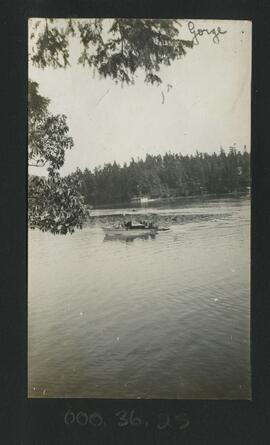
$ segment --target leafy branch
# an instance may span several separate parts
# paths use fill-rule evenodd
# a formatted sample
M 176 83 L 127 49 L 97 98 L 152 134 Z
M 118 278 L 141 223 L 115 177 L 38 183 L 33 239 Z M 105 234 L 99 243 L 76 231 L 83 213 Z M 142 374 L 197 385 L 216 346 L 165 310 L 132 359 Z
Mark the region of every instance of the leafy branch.
M 111 25 L 108 29 L 108 21 L 103 19 L 70 19 L 66 21 L 55 19 L 42 19 L 35 22 L 31 36 L 32 41 L 30 59 L 35 66 L 43 69 L 49 66 L 55 68 L 67 68 L 70 64 L 70 46 L 72 38 L 77 38 L 81 45 L 81 53 L 78 59 L 78 63 L 96 69 L 102 78 L 110 77 L 117 82 L 129 84 L 134 82 L 135 73 L 140 69 L 145 71 L 145 83 L 159 83 L 163 81 L 158 75 L 161 65 L 170 65 L 172 61 L 182 58 L 186 53 L 186 48 L 193 48 L 193 41 L 186 40 L 179 38 L 179 24 L 177 20 L 171 19 L 124 19 L 118 18 L 110 21 Z

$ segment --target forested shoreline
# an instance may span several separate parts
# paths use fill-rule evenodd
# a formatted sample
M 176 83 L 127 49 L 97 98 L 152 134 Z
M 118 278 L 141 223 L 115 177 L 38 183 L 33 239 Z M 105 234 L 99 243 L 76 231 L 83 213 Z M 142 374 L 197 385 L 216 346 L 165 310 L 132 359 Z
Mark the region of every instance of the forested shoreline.
M 128 202 L 134 197 L 146 196 L 153 199 L 158 198 L 190 197 L 199 195 L 237 193 L 246 192 L 250 184 L 250 154 L 246 150 L 240 151 L 232 147 L 226 152 L 221 148 L 218 153 L 209 154 L 196 152 L 196 155 L 183 155 L 179 153 L 167 152 L 164 156 L 147 154 L 144 159 L 131 160 L 129 164 L 120 165 L 115 162 L 106 164 L 102 167 L 97 167 L 92 171 L 87 168 L 83 171 L 79 169 L 69 176 L 79 178 L 81 191 L 86 204 L 93 206 Z

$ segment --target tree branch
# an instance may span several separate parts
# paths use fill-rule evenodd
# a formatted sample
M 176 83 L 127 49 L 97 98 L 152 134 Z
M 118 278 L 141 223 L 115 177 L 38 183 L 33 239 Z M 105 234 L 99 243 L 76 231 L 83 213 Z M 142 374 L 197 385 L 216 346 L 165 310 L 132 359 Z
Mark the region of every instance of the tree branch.
M 44 167 L 48 161 L 46 161 L 42 164 L 34 164 L 28 163 L 28 166 L 37 167 Z

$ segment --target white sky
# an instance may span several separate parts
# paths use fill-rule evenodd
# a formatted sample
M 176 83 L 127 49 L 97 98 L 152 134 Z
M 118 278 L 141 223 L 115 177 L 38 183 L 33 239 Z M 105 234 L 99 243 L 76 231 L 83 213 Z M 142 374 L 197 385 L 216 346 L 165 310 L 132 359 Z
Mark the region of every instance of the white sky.
M 144 84 L 144 73 L 139 73 L 134 86 L 122 86 L 109 79 L 100 80 L 98 75 L 94 76 L 91 69 L 72 63 L 72 67 L 65 69 L 38 69 L 29 64 L 29 77 L 39 83 L 39 93 L 51 99 L 50 112 L 66 114 L 71 136 L 74 140 L 74 148 L 66 154 L 66 160 L 62 172 L 66 174 L 74 171 L 76 167 L 92 169 L 107 162 L 129 162 L 131 158 L 144 157 L 146 153 L 155 154 L 163 154 L 169 150 L 186 154 L 193 154 L 196 150 L 209 153 L 219 150 L 221 145 L 225 150 L 234 144 L 242 150 L 245 144 L 250 151 L 250 100 L 251 78 L 251 23 L 246 21 L 217 21 L 193 20 L 197 28 L 211 28 L 219 26 L 228 33 L 219 36 L 220 44 L 213 43 L 213 36 L 205 34 L 199 38 L 199 44 L 192 49 L 187 48 L 187 55 L 180 60 L 173 62 L 171 66 L 162 68 L 160 72 L 163 83 L 160 87 Z M 181 20 L 180 38 L 191 39 L 187 20 Z M 72 48 L 73 57 L 78 58 L 80 49 L 78 41 L 74 41 Z M 171 84 L 173 88 L 167 93 L 167 84 Z M 166 97 L 163 104 L 162 91 Z

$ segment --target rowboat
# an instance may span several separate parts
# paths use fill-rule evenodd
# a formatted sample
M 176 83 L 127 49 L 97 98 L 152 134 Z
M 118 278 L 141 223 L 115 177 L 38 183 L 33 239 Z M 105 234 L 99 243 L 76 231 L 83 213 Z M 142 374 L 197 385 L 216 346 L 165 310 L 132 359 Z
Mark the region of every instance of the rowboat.
M 158 232 L 170 230 L 168 227 L 159 227 L 151 223 L 147 223 L 129 222 L 124 224 L 122 223 L 115 224 L 114 226 L 108 226 L 102 227 L 106 237 L 124 238 L 148 237 L 149 236 L 154 237 Z
M 131 228 L 127 228 L 103 227 L 103 230 L 106 236 L 113 236 L 130 237 L 130 236 L 134 237 L 148 235 L 155 235 L 159 229 L 155 228 L 137 228 L 139 229 Z

